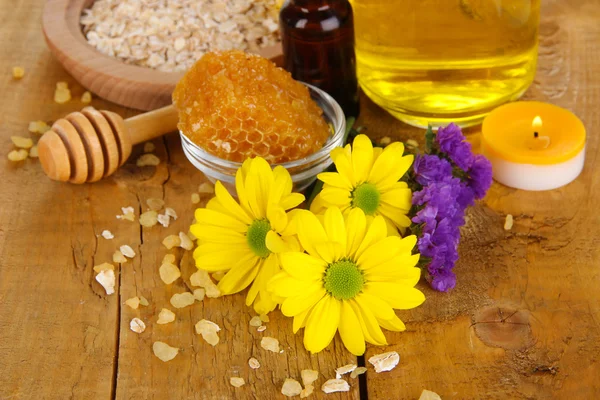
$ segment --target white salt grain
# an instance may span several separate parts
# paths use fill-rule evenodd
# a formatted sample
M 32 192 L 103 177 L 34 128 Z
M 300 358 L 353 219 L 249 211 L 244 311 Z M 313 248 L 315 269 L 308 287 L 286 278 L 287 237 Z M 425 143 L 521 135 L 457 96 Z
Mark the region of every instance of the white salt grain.
M 305 387 L 306 386 L 310 385 L 313 383 L 317 380 L 319 375 L 318 371 L 306 369 L 301 371 L 301 375 L 302 381 Z
M 230 380 L 230 384 L 234 387 L 238 388 L 244 385 L 245 384 L 245 380 L 243 378 L 239 377 L 231 377 Z
M 172 322 L 175 320 L 176 316 L 171 310 L 164 308 L 162 308 L 158 315 L 157 324 L 167 324 Z
M 440 396 L 437 393 L 427 390 L 424 389 L 421 394 L 419 398 L 419 400 L 442 400 Z
M 249 322 L 249 325 L 254 327 L 258 327 L 262 325 L 262 322 L 259 316 L 253 316 Z
M 108 230 L 103 230 L 101 234 L 101 236 L 105 239 L 110 240 L 114 238 L 114 235 Z
M 166 263 L 160 266 L 159 270 L 159 274 L 162 281 L 166 284 L 170 284 L 177 280 L 181 275 L 179 268 L 172 264 Z
M 157 221 L 164 227 L 168 227 L 170 224 L 170 218 L 168 215 L 164 214 L 159 214 L 157 217 Z
M 121 245 L 119 249 L 122 254 L 126 257 L 129 258 L 134 258 L 136 254 L 132 248 L 128 245 Z
M 113 294 L 116 291 L 114 290 L 115 284 L 115 275 L 113 270 L 107 269 L 108 270 L 103 270 L 98 273 L 95 278 L 97 282 L 101 284 L 105 290 L 106 294 L 109 295 Z
M 93 269 L 96 273 L 98 273 L 105 270 L 114 270 L 114 266 L 112 264 L 108 263 L 102 263 L 102 264 L 94 266 Z
M 153 351 L 156 357 L 160 359 L 161 361 L 166 362 L 171 360 L 178 354 L 179 350 L 178 348 L 174 348 L 163 342 L 158 341 L 153 343 Z
M 192 250 L 194 246 L 193 242 L 191 240 L 184 232 L 180 232 L 179 235 L 180 243 L 180 247 L 186 250 Z
M 136 296 L 137 297 L 130 298 L 125 301 L 125 304 L 131 308 L 134 309 L 138 309 L 140 303 L 140 299 Z
M 183 308 L 193 304 L 195 301 L 193 294 L 188 292 L 184 292 L 184 293 L 175 294 L 171 297 L 170 302 L 173 307 L 178 308 Z
M 288 397 L 292 397 L 297 396 L 302 392 L 302 388 L 299 382 L 295 380 L 290 378 L 286 378 L 282 387 L 281 392 L 284 395 Z
M 266 350 L 269 351 L 276 353 L 279 353 L 280 351 L 279 341 L 275 338 L 266 336 L 261 339 L 261 347 Z
M 113 257 L 112 258 L 114 263 L 123 263 L 127 262 L 127 260 L 121 252 L 122 251 L 117 250 L 113 253 Z

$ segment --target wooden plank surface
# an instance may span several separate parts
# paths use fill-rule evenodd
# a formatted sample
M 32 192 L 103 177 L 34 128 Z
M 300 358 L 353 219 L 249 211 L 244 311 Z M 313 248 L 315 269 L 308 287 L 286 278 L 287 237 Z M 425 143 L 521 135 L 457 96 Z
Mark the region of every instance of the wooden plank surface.
M 162 327 L 152 322 L 173 293 L 187 290 L 181 280 L 166 288 L 156 272 L 166 250 L 160 243 L 167 234 L 186 231 L 194 210 L 189 198 L 204 177 L 185 160 L 176 135 L 155 142 L 162 163 L 157 167 L 136 168 L 133 162 L 142 149 L 134 149 L 132 160 L 111 178 L 92 185 L 77 186 L 52 182 L 44 177 L 37 161 L 31 160 L 15 165 L 3 159 L 0 168 L 0 399 L 150 399 L 276 399 L 285 377 L 299 378 L 299 370 L 312 367 L 323 374 L 317 384 L 333 376 L 333 368 L 356 360 L 337 342 L 315 357 L 302 348 L 301 335 L 291 335 L 291 322 L 275 312 L 261 335 L 247 326 L 253 312 L 243 305 L 243 295 L 207 300 L 176 312 L 177 321 Z M 600 179 L 597 167 L 600 91 L 600 4 L 595 0 L 548 1 L 543 5 L 539 73 L 526 97 L 551 102 L 569 108 L 583 119 L 589 134 L 585 173 L 569 187 L 546 193 L 521 192 L 495 184 L 487 198 L 471 211 L 461 244 L 457 289 L 449 295 L 435 293 L 421 285 L 428 299 L 420 309 L 400 312 L 409 330 L 400 334 L 388 333 L 389 347 L 368 349 L 367 356 L 394 349 L 401 354 L 401 363 L 392 373 L 366 374 L 369 399 L 416 399 L 424 387 L 440 393 L 444 399 L 525 399 L 600 398 L 600 339 L 600 249 Z M 0 2 L 0 111 L 0 147 L 5 155 L 11 147 L 10 135 L 28 135 L 27 122 L 40 119 L 50 122 L 83 106 L 77 99 L 83 91 L 61 68 L 45 47 L 40 27 L 41 1 Z M 125 205 L 144 210 L 146 198 L 162 197 L 181 217 L 168 228 L 148 228 L 114 218 Z M 361 122 L 372 136 L 420 139 L 421 132 L 401 124 L 364 98 Z M 133 261 L 117 267 L 119 293 L 108 297 L 94 280 L 92 266 L 109 260 L 113 251 L 120 244 L 130 244 L 138 254 Z M 200 318 L 211 319 L 224 328 L 219 346 L 211 348 L 192 329 Z M 164 364 L 151 354 L 151 343 L 158 339 L 183 349 L 175 359 Z M 65 105 L 54 104 L 52 97 L 56 81 L 69 81 L 75 99 Z M 280 339 L 284 354 L 267 354 L 258 343 L 263 334 Z M 142 294 L 151 304 L 134 311 L 123 304 L 125 299 Z M 137 315 L 147 323 L 147 330 L 139 336 L 129 330 L 129 321 Z M 133 112 L 95 98 L 93 106 L 131 116 Z M 358 381 L 354 381 L 350 395 L 314 395 L 310 398 L 359 398 Z M 11 80 L 10 67 L 25 66 L 26 76 L 20 81 Z M 229 376 L 243 376 L 249 384 L 239 389 L 229 386 Z M 501 228 L 506 213 L 515 215 L 515 227 L 508 233 Z M 249 370 L 246 360 L 253 355 L 263 363 L 258 371 Z M 111 242 L 97 236 L 106 228 L 116 236 Z M 496 333 L 504 333 L 506 340 L 498 344 Z M 177 260 L 190 256 L 178 249 Z M 469 138 L 477 143 L 476 131 Z

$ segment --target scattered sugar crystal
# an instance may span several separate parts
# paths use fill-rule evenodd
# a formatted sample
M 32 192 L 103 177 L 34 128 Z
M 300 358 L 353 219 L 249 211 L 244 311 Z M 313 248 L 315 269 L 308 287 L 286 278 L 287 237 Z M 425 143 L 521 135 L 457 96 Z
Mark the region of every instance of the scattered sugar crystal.
M 248 360 L 248 364 L 251 369 L 256 369 L 260 368 L 260 363 L 256 358 L 252 357 Z
M 95 278 L 97 282 L 101 284 L 105 290 L 106 294 L 109 295 L 113 294 L 116 291 L 114 290 L 115 284 L 115 275 L 113 270 L 107 269 L 108 270 L 103 270 L 98 273 Z
M 166 264 L 168 263 L 173 264 L 176 262 L 176 258 L 174 254 L 167 254 L 163 257 L 162 262 L 162 264 Z
M 419 143 L 416 140 L 412 139 L 408 139 L 406 142 L 407 147 L 413 148 L 417 148 L 419 147 Z
M 135 215 L 133 207 L 123 207 L 121 208 L 123 214 L 117 216 L 117 219 L 122 219 L 132 221 L 136 220 L 135 219 Z
M 214 185 L 210 184 L 212 183 L 205 182 L 201 184 L 200 184 L 198 189 L 198 193 L 203 194 L 212 194 L 215 192 Z
M 148 300 L 143 296 L 139 296 L 140 300 L 140 305 L 144 306 L 148 306 L 149 304 Z
M 352 371 L 350 377 L 354 379 L 355 378 L 360 375 L 364 374 L 367 370 L 367 368 L 365 367 L 358 367 Z
M 216 346 L 219 342 L 219 336 L 216 334 L 221 330 L 218 325 L 211 321 L 203 319 L 198 322 L 195 326 L 196 333 L 201 334 L 204 340 L 212 346 Z
M 379 141 L 379 144 L 386 146 L 390 144 L 391 142 L 391 138 L 387 136 L 384 136 L 386 137 L 382 137 Z
M 270 320 L 267 314 L 261 314 L 259 317 L 262 322 L 269 322 Z
M 301 391 L 300 396 L 300 398 L 305 398 L 311 395 L 314 391 L 314 386 L 312 385 L 308 385 Z
M 159 211 L 163 208 L 165 203 L 164 200 L 157 198 L 150 198 L 146 200 L 146 203 L 150 209 L 151 210 L 155 211 Z
M 121 245 L 119 249 L 122 254 L 126 257 L 128 258 L 132 258 L 135 257 L 136 254 L 132 248 L 128 245 Z
M 165 214 L 159 214 L 157 217 L 157 221 L 164 227 L 168 227 L 170 224 L 170 217 Z
M 192 250 L 194 246 L 193 242 L 192 241 L 184 232 L 180 232 L 179 235 L 180 243 L 180 247 L 186 250 Z
M 150 142 L 146 142 L 144 145 L 143 149 L 144 153 L 150 153 L 154 151 L 155 150 L 155 146 L 154 143 Z
M 266 336 L 261 339 L 261 347 L 266 350 L 276 353 L 279 353 L 280 351 L 279 341 L 275 338 Z
M 245 380 L 243 378 L 239 377 L 232 377 L 231 376 L 230 381 L 231 386 L 238 388 L 244 385 L 245 384 Z
M 140 215 L 139 220 L 140 225 L 141 225 L 148 228 L 153 226 L 157 224 L 158 220 L 157 219 L 157 212 L 153 210 L 152 210 L 145 212 Z
M 162 242 L 163 245 L 169 250 L 180 245 L 181 244 L 181 240 L 179 236 L 175 235 L 168 235 Z
M 130 298 L 125 301 L 125 304 L 129 306 L 130 308 L 134 309 L 138 309 L 140 302 L 140 301 L 139 297 L 135 296 L 137 297 Z
M 28 129 L 29 132 L 35 133 L 42 134 L 46 132 L 52 128 L 45 122 L 40 120 L 36 121 L 33 121 L 29 122 Z
M 195 299 L 192 293 L 186 292 L 175 294 L 171 297 L 170 301 L 171 305 L 176 308 L 183 308 L 193 304 L 195 301 Z
M 212 279 L 213 279 L 218 282 L 226 275 L 228 271 L 218 271 L 211 274 Z
M 56 83 L 56 88 L 61 89 L 67 89 L 68 87 L 68 83 L 63 81 L 60 81 Z
M 18 149 L 20 150 L 13 150 L 8 153 L 8 159 L 15 162 L 18 161 L 22 161 L 26 159 L 27 159 L 28 155 L 29 154 L 27 150 L 23 149 Z
M 93 269 L 96 273 L 107 270 L 114 270 L 114 266 L 111 264 L 106 262 L 99 265 L 94 266 Z
M 25 75 L 25 71 L 23 67 L 17 66 L 16 66 L 12 68 L 12 72 L 13 78 L 17 79 L 21 79 Z
M 192 204 L 198 204 L 200 201 L 200 197 L 198 193 L 193 193 L 191 196 L 191 200 Z
M 206 292 L 204 288 L 194 289 L 193 294 L 194 296 L 197 301 L 203 301 L 206 294 Z
M 297 396 L 302 392 L 302 388 L 299 382 L 295 380 L 290 378 L 286 378 L 282 387 L 281 392 L 284 395 L 288 397 L 292 397 Z
M 63 104 L 66 103 L 71 100 L 71 93 L 67 83 L 65 82 L 59 82 L 56 84 L 56 88 L 54 94 L 54 101 L 59 104 Z
M 172 322 L 175 320 L 176 316 L 171 310 L 164 308 L 162 308 L 158 315 L 157 324 L 167 324 Z
M 440 396 L 437 393 L 427 390 L 424 389 L 421 394 L 418 400 L 442 400 Z
M 355 364 L 348 364 L 338 368 L 335 370 L 337 379 L 341 378 L 341 376 L 351 372 L 355 370 L 357 367 L 357 365 Z
M 177 214 L 173 208 L 167 207 L 165 209 L 165 215 L 166 215 L 174 219 L 175 220 L 177 220 L 178 217 Z
M 158 341 L 153 343 L 153 349 L 154 355 L 162 361 L 165 362 L 172 360 L 178 353 L 180 349 L 172 347 L 167 344 L 163 342 Z
M 174 265 L 169 263 L 165 263 L 160 266 L 159 271 L 160 276 L 162 281 L 166 284 L 170 284 L 177 280 L 181 275 L 179 268 Z
M 259 316 L 253 316 L 249 322 L 250 326 L 257 327 L 261 326 L 262 324 L 262 322 Z
M 144 322 L 141 319 L 137 318 L 133 318 L 130 323 L 130 329 L 133 331 L 137 333 L 141 333 L 145 330 L 146 326 Z
M 510 214 L 509 213 L 506 217 L 504 227 L 505 230 L 511 230 L 513 226 L 513 216 Z
M 350 387 L 347 381 L 340 379 L 329 379 L 322 385 L 321 390 L 326 393 L 342 392 L 346 392 L 350 390 Z
M 13 143 L 15 147 L 19 148 L 28 149 L 32 147 L 33 146 L 33 142 L 31 138 L 24 137 L 18 136 L 11 136 L 11 140 Z
M 266 326 L 262 325 L 258 327 L 257 330 L 258 332 L 262 332 L 266 330 Z
M 205 288 L 206 292 L 206 297 L 212 298 L 216 298 L 220 297 L 221 293 L 218 287 L 213 283 L 210 283 L 212 284 L 208 284 Z
M 368 361 L 375 367 L 375 371 L 378 373 L 392 370 L 396 367 L 400 360 L 399 354 L 395 351 L 384 353 L 370 357 Z
M 192 286 L 195 286 L 206 287 L 207 283 L 213 281 L 211 281 L 207 271 L 203 270 L 197 270 L 197 271 L 193 273 L 190 277 L 190 282 Z
M 147 153 L 142 155 L 137 159 L 136 164 L 138 167 L 151 166 L 156 166 L 160 164 L 160 160 L 156 155 L 149 153 Z
M 118 250 L 117 249 L 114 253 L 112 258 L 114 263 L 123 263 L 127 262 L 127 260 L 123 254 Z
M 85 91 L 82 95 L 80 100 L 81 100 L 82 103 L 87 104 L 91 103 L 92 99 L 92 95 L 89 91 Z
M 305 387 L 306 386 L 310 385 L 313 383 L 318 379 L 319 375 L 318 371 L 306 369 L 301 371 L 301 375 L 302 381 Z
M 108 230 L 103 230 L 101 234 L 102 237 L 108 240 L 113 239 L 114 237 L 114 235 Z
M 37 145 L 33 145 L 35 146 L 32 146 L 29 152 L 29 157 L 32 158 L 38 158 L 39 156 L 38 149 Z

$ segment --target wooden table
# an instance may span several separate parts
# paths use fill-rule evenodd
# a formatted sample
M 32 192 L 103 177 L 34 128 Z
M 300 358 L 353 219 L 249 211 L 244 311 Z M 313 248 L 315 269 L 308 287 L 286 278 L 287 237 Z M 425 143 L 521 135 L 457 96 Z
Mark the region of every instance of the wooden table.
M 166 249 L 160 243 L 167 234 L 187 231 L 194 209 L 189 197 L 205 178 L 185 160 L 176 134 L 155 141 L 162 163 L 157 167 L 137 168 L 134 161 L 142 149 L 134 149 L 132 160 L 110 179 L 84 186 L 56 183 L 45 178 L 36 160 L 15 164 L 2 159 L 0 168 L 0 399 L 277 399 L 285 377 L 299 378 L 301 369 L 312 368 L 322 372 L 317 385 L 334 376 L 334 368 L 352 362 L 364 363 L 346 352 L 338 339 L 323 352 L 312 357 L 303 349 L 301 335 L 292 335 L 291 321 L 274 312 L 264 334 L 247 325 L 253 313 L 245 307 L 242 295 L 211 299 L 177 311 L 177 322 L 159 327 L 153 321 L 172 295 L 188 288 L 180 281 L 166 288 L 157 272 Z M 600 3 L 596 0 L 544 0 L 538 76 L 525 98 L 551 102 L 570 109 L 582 118 L 589 132 L 585 171 L 578 180 L 563 189 L 542 193 L 517 191 L 495 184 L 486 199 L 473 208 L 464 229 L 457 272 L 459 285 L 451 294 L 439 294 L 420 284 L 428 299 L 422 307 L 399 313 L 409 329 L 401 334 L 388 333 L 389 347 L 369 347 L 365 357 L 394 349 L 401 354 L 401 364 L 392 372 L 375 374 L 371 368 L 363 381 L 352 380 L 350 394 L 325 395 L 320 391 L 309 398 L 348 399 L 416 399 L 424 387 L 437 392 L 445 399 L 600 399 L 600 170 L 597 166 L 600 149 Z M 40 29 L 41 0 L 0 1 L 0 110 L 0 147 L 4 158 L 11 147 L 10 135 L 27 135 L 27 122 L 40 119 L 50 121 L 82 107 L 78 99 L 83 91 L 61 68 L 46 48 Z M 169 227 L 141 228 L 139 224 L 115 219 L 122 206 L 144 209 L 146 198 L 163 198 L 181 217 Z M 361 122 L 372 136 L 421 139 L 422 133 L 398 122 L 364 98 Z M 119 244 L 131 244 L 138 256 L 117 269 L 118 293 L 108 297 L 94 279 L 93 266 L 110 260 L 113 252 Z M 220 344 L 213 349 L 194 333 L 193 326 L 202 317 L 216 322 L 223 328 Z M 151 344 L 159 339 L 183 349 L 175 359 L 165 364 L 152 355 Z M 54 84 L 62 79 L 69 82 L 75 99 L 64 106 L 53 103 Z M 258 343 L 263 334 L 279 338 L 285 351 L 282 355 L 265 352 Z M 125 299 L 142 294 L 151 304 L 135 311 L 123 304 Z M 140 336 L 129 329 L 129 322 L 136 315 L 146 321 L 148 328 Z M 129 116 L 135 113 L 94 98 L 93 105 Z M 25 66 L 26 76 L 18 82 L 11 79 L 11 66 Z M 248 384 L 238 390 L 229 385 L 230 376 L 244 376 Z M 502 230 L 506 213 L 516 216 L 512 231 Z M 246 362 L 253 355 L 263 366 L 251 371 Z M 116 237 L 109 241 L 97 236 L 108 228 Z M 190 274 L 189 256 L 179 252 Z M 477 143 L 476 132 L 469 137 Z

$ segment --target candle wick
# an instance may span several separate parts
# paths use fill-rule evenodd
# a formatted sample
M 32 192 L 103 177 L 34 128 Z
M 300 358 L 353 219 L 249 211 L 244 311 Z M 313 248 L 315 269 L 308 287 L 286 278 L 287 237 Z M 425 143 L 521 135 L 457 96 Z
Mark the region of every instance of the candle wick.
M 538 138 L 539 137 L 539 133 L 538 132 L 534 132 L 534 138 Z

